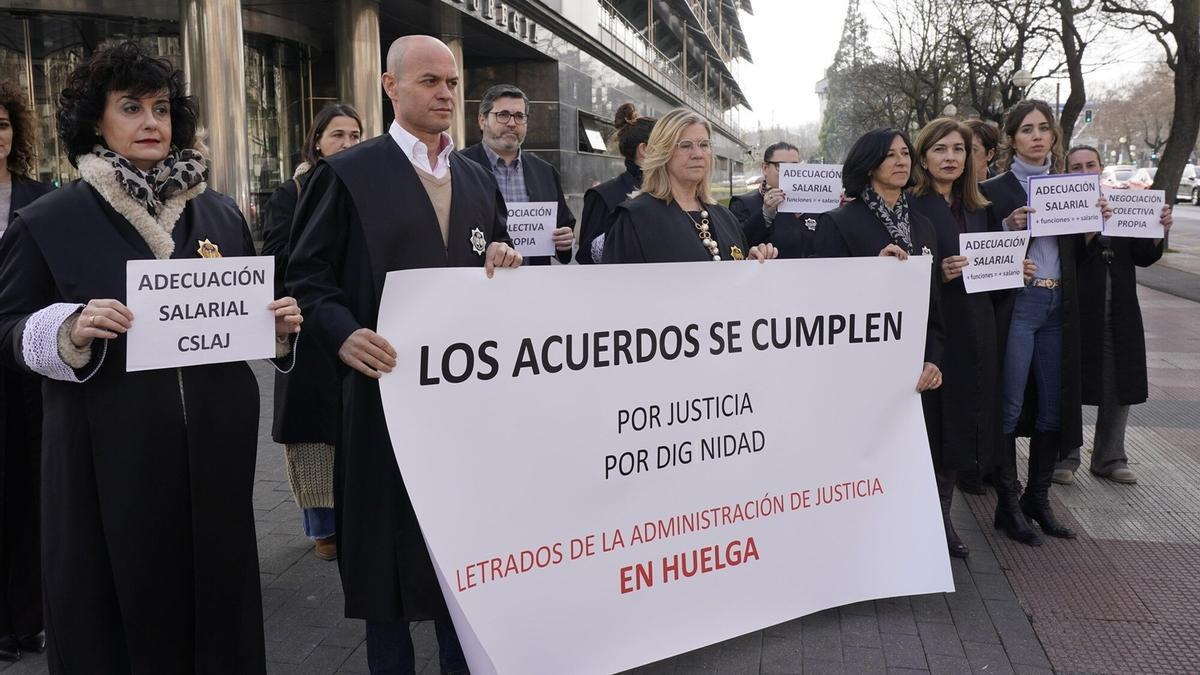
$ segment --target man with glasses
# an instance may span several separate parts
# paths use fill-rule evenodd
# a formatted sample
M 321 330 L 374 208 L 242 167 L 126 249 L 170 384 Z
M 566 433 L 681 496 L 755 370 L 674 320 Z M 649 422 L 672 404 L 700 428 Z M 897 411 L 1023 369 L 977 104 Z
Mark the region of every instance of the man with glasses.
M 804 258 L 812 256 L 817 224 L 817 214 L 780 213 L 778 210 L 784 199 L 784 193 L 779 187 L 779 165 L 785 163 L 800 163 L 800 153 L 796 147 L 786 142 L 781 141 L 766 147 L 762 164 L 763 178 L 757 191 L 731 197 L 730 209 L 740 222 L 750 246 L 770 242 L 778 249 L 780 258 Z
M 557 202 L 557 227 L 552 234 L 557 256 L 560 263 L 567 264 L 571 260 L 574 241 L 575 218 L 565 202 L 558 170 L 540 158 L 522 152 L 521 147 L 527 134 L 529 122 L 528 99 L 522 90 L 511 84 L 497 84 L 487 90 L 480 101 L 478 121 L 483 141 L 466 149 L 461 153 L 485 168 L 494 175 L 506 204 L 526 202 Z M 524 265 L 549 265 L 551 256 L 531 256 L 524 259 Z

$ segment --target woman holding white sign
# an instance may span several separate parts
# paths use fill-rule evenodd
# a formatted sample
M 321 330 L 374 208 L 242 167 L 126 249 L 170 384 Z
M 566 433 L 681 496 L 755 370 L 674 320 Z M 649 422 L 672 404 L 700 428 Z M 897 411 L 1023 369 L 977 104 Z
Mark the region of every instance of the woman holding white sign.
M 1073 234 L 1031 238 L 1028 256 L 1036 263 L 1037 276 L 998 305 L 997 321 L 1002 358 L 1002 431 L 1005 439 L 998 456 L 995 479 L 998 501 L 994 524 L 1012 539 L 1038 547 L 1042 542 L 1025 517 L 1038 523 L 1045 534 L 1061 538 L 1075 538 L 1075 532 L 1058 521 L 1049 504 L 1049 491 L 1053 470 L 1060 455 L 1081 444 L 1082 432 L 1080 389 L 1079 314 L 1075 263 L 1094 234 Z M 1039 100 L 1019 101 L 1005 118 L 1003 126 L 1007 171 L 981 184 L 985 195 L 993 203 L 989 209 L 993 229 L 1024 230 L 1029 226 L 1029 182 L 1032 177 L 1063 172 L 1061 133 L 1049 104 Z M 1015 438 L 1019 435 L 1030 435 L 1028 483 L 1020 499 L 1015 457 Z M 1097 204 L 1106 220 L 1112 212 L 1102 197 Z
M 126 373 L 126 331 L 157 316 L 134 317 L 125 304 L 127 261 L 251 256 L 255 253 L 244 218 L 231 199 L 207 189 L 208 165 L 196 136 L 197 111 L 179 71 L 128 42 L 99 51 L 77 66 L 63 86 L 57 120 L 59 136 L 82 177 L 18 212 L 0 245 L 0 350 L 11 365 L 44 375 L 44 405 L 42 545 L 49 669 L 51 673 L 265 672 L 256 539 L 251 502 L 259 417 L 257 380 L 244 362 Z M 290 351 L 289 336 L 299 331 L 301 318 L 295 301 L 287 297 L 257 311 L 272 312 L 282 352 Z
M 1136 473 L 1129 468 L 1124 441 L 1130 405 L 1142 403 L 1148 398 L 1145 334 L 1136 287 L 1136 267 L 1148 267 L 1160 259 L 1165 249 L 1165 238 L 1112 237 L 1101 235 L 1092 240 L 1078 265 L 1078 274 L 1081 326 L 1082 399 L 1084 404 L 1098 406 L 1090 472 L 1118 483 L 1137 483 Z M 1068 172 L 1100 174 L 1104 167 L 1099 151 L 1090 146 L 1075 146 L 1067 154 Z M 1071 484 L 1080 464 L 1081 448 L 1075 447 L 1056 466 L 1053 477 L 1055 483 Z M 1163 205 L 1157 217 L 1165 236 L 1173 224 L 1172 207 Z
M 712 167 L 711 127 L 702 116 L 681 108 L 670 111 L 656 122 L 646 149 L 642 190 L 638 195 L 617 207 L 612 227 L 605 239 L 602 263 L 670 262 L 738 260 L 747 259 L 763 261 L 777 257 L 778 251 L 769 242 L 748 248 L 740 224 L 730 211 L 716 202 L 710 191 Z

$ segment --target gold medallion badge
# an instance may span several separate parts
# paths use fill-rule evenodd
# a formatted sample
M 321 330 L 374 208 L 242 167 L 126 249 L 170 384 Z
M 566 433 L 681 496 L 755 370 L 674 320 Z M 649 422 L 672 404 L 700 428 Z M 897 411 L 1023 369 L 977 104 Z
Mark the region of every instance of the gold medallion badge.
M 218 245 L 214 244 L 208 238 L 198 241 L 198 245 L 197 253 L 203 258 L 221 258 L 222 254 L 220 253 Z
M 730 247 L 730 255 L 733 260 L 744 260 L 744 254 L 738 246 L 735 245 Z

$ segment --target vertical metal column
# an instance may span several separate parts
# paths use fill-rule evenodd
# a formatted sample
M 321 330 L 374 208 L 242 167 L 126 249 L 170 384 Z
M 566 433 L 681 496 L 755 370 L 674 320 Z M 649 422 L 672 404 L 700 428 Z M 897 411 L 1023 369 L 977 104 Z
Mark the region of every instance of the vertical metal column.
M 345 0 L 338 3 L 339 11 L 337 16 L 335 38 L 339 97 L 341 101 L 353 105 L 360 115 L 363 125 L 363 139 L 383 134 L 383 100 L 381 80 L 382 73 L 379 22 L 379 3 L 375 0 Z
M 244 214 L 249 214 L 249 162 L 241 0 L 180 0 L 180 20 L 186 79 L 191 94 L 197 98 L 201 125 L 208 131 L 206 140 L 210 156 L 210 187 L 233 198 Z
M 456 148 L 463 149 L 466 143 L 465 94 L 466 83 L 465 68 L 463 57 L 463 40 L 462 17 L 459 11 L 448 5 L 438 3 L 440 11 L 437 20 L 438 37 L 450 48 L 458 68 L 460 79 L 456 92 L 454 110 L 449 131 Z

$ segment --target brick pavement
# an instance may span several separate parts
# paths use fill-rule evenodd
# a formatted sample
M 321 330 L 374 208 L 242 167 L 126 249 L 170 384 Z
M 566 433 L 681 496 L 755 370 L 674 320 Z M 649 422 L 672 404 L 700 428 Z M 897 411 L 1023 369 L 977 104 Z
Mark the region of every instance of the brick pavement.
M 1058 513 L 1082 535 L 1076 542 L 1052 540 L 1037 550 L 1003 539 L 989 526 L 994 497 L 957 497 L 953 518 L 972 554 L 968 561 L 952 560 L 956 592 L 866 602 L 821 612 L 638 669 L 638 673 L 969 673 L 1120 672 L 1195 672 L 1200 661 L 1200 500 L 1194 498 L 1200 486 L 1200 305 L 1142 287 L 1149 354 L 1151 402 L 1133 409 L 1128 443 L 1132 464 L 1142 481 L 1136 486 L 1117 486 L 1080 472 L 1075 486 L 1053 488 Z M 269 441 L 270 375 L 265 367 L 256 366 L 264 396 L 254 503 L 258 534 L 269 672 L 302 674 L 367 673 L 362 622 L 342 618 L 342 597 L 335 564 L 316 560 L 305 537 L 287 485 L 280 447 Z M 435 643 L 428 623 L 413 628 L 420 673 L 437 673 Z M 4 675 L 46 673 L 44 658 L 34 655 L 16 664 L 0 664 Z

